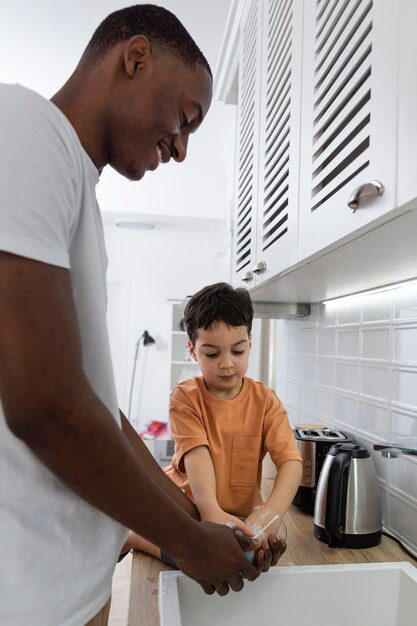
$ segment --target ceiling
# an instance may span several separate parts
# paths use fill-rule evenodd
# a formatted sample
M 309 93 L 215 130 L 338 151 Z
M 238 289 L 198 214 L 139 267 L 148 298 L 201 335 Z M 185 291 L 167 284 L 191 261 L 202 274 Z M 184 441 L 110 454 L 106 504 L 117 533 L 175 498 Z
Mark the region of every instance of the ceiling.
M 112 0 L 0 0 L 0 82 L 20 83 L 37 91 L 49 98 L 59 89 L 72 72 L 93 32 L 103 18 L 113 11 L 134 3 Z M 230 107 L 218 102 L 214 102 L 201 129 L 190 141 L 188 160 L 172 175 L 171 164 L 161 169 L 155 177 L 148 173 L 140 184 L 133 186 L 106 167 L 98 192 L 101 208 L 110 211 L 133 211 L 167 213 L 174 211 L 181 213 L 181 206 L 168 207 L 168 199 L 160 198 L 161 188 L 170 188 L 175 177 L 179 189 L 183 190 L 185 181 L 201 176 L 198 172 L 205 170 L 207 180 L 219 180 L 219 153 L 218 138 L 223 137 L 230 123 Z M 231 0 L 161 0 L 156 3 L 172 11 L 183 23 L 204 53 L 212 68 L 214 75 Z M 191 201 L 196 205 L 195 196 Z

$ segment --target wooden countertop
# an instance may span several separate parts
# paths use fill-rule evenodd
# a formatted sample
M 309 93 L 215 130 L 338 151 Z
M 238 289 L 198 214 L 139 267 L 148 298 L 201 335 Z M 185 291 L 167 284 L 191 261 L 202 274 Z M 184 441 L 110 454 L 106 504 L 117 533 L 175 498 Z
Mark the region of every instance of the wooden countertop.
M 279 561 L 279 566 L 327 564 L 335 564 L 409 561 L 417 567 L 417 560 L 408 554 L 395 540 L 383 535 L 381 543 L 376 547 L 365 549 L 330 548 L 324 543 L 314 537 L 312 516 L 303 512 L 296 507 L 291 506 L 285 517 L 288 532 L 286 552 Z M 131 581 L 128 626 L 159 626 L 158 601 L 158 581 L 159 571 L 172 569 L 157 559 L 140 552 L 134 552 L 132 560 Z M 267 483 L 264 493 L 271 487 Z

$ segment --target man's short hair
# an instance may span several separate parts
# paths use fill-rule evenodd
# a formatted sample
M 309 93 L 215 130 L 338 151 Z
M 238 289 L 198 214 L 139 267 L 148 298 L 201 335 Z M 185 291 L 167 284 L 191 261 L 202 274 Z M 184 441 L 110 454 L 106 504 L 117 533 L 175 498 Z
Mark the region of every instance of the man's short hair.
M 176 55 L 188 66 L 193 67 L 198 63 L 202 64 L 212 78 L 211 69 L 205 57 L 193 39 L 177 17 L 165 8 L 150 4 L 140 4 L 118 10 L 107 16 L 97 28 L 87 46 L 85 53 L 94 58 L 99 59 L 118 43 L 140 34 L 145 35 L 151 42 L 156 41 Z
M 211 327 L 214 322 L 222 321 L 230 327 L 246 326 L 249 334 L 251 334 L 253 315 L 253 307 L 249 293 L 245 288 L 238 288 L 234 289 L 230 284 L 222 282 L 207 286 L 195 293 L 187 303 L 184 310 L 184 321 L 188 336 L 193 344 L 195 344 L 198 329 L 202 328 L 206 330 Z

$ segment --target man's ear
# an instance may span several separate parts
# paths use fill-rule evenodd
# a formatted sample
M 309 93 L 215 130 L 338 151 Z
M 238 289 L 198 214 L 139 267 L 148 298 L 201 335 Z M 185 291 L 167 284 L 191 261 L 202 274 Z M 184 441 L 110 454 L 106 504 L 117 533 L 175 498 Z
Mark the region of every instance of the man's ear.
M 196 361 L 197 361 L 195 347 L 191 340 L 188 340 L 187 344 L 188 344 L 189 351 L 192 358 Z
M 137 72 L 143 69 L 148 62 L 151 55 L 151 44 L 147 37 L 143 35 L 136 35 L 128 40 L 125 45 L 124 52 L 124 68 L 129 78 L 134 78 Z

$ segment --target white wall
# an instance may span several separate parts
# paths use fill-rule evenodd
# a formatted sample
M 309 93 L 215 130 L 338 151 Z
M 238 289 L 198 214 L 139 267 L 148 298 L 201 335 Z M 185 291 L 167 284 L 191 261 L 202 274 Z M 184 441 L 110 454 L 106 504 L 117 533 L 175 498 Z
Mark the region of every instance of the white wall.
M 60 88 L 73 71 L 95 28 L 111 12 L 133 3 L 116 0 L 39 0 L 0 0 L 0 82 L 23 84 L 49 98 Z M 224 201 L 225 177 L 224 170 L 219 163 L 219 146 L 227 132 L 233 118 L 233 107 L 214 101 L 202 126 L 189 142 L 188 158 L 184 163 L 165 165 L 154 173 L 148 172 L 140 183 L 132 184 L 109 168 L 105 168 L 97 192 L 101 211 L 115 211 L 210 217 L 224 217 L 225 207 Z M 212 0 L 202 3 L 191 0 L 159 0 L 158 4 L 172 11 L 183 23 L 203 51 L 214 73 L 231 0 Z
M 413 285 L 326 305 L 313 305 L 310 317 L 295 321 L 281 320 L 275 323 L 275 389 L 287 408 L 292 423 L 303 422 L 324 423 L 352 433 L 354 437 L 371 451 L 378 475 L 383 508 L 384 526 L 417 554 L 417 458 L 404 456 L 385 460 L 380 453 L 372 450 L 372 443 L 391 438 L 412 437 L 417 441 L 417 286 Z
M 170 300 L 180 300 L 193 293 L 207 284 L 229 279 L 225 273 L 222 247 L 224 223 L 213 220 L 197 220 L 190 222 L 188 228 L 172 220 L 149 231 L 129 231 L 110 226 L 105 227 L 106 243 L 109 258 L 108 281 L 109 294 L 108 317 L 111 347 L 120 407 L 126 413 L 136 342 L 146 328 L 157 344 L 145 347 L 140 344 L 132 405 L 132 423 L 139 430 L 152 419 L 167 421 L 170 386 L 170 343 L 171 317 Z

